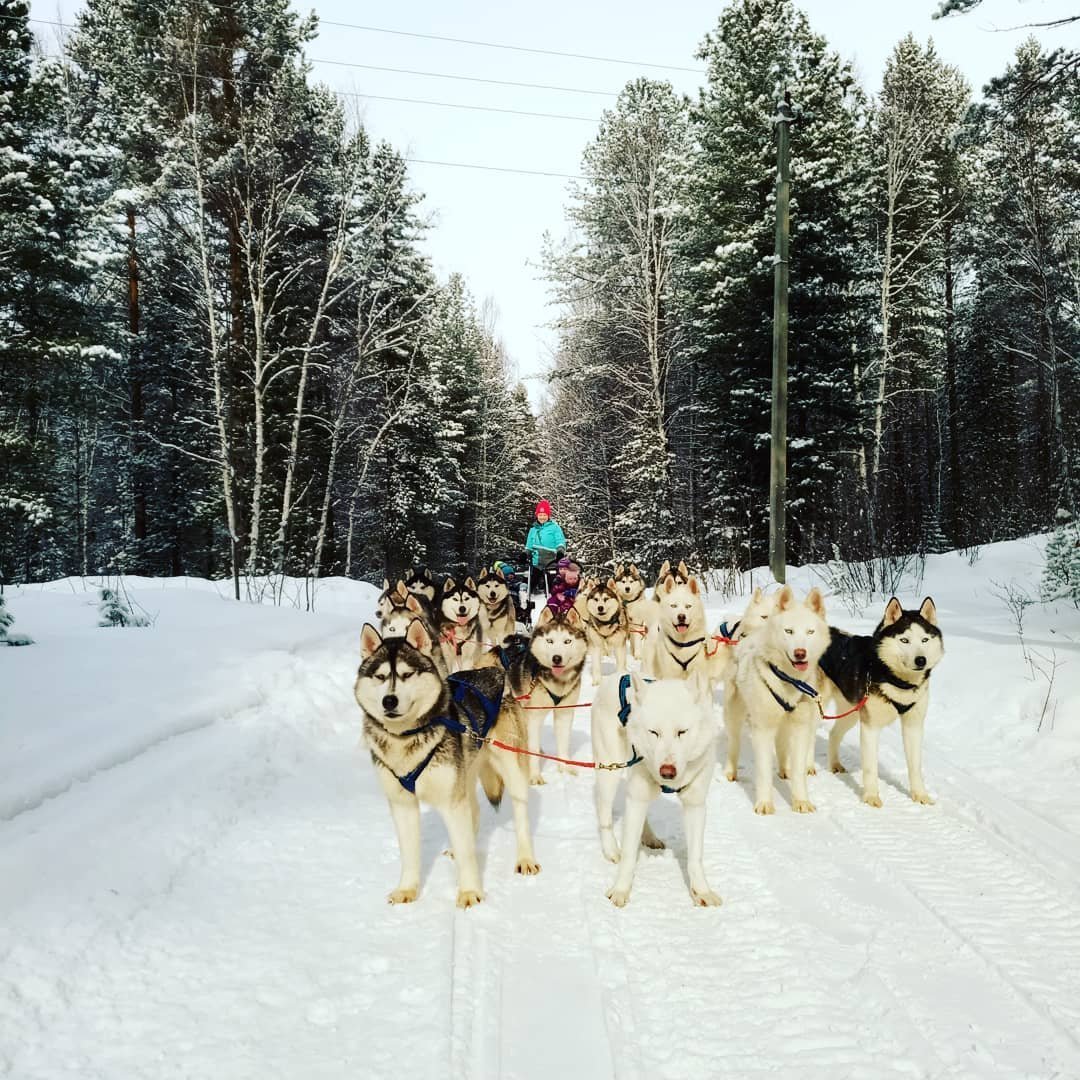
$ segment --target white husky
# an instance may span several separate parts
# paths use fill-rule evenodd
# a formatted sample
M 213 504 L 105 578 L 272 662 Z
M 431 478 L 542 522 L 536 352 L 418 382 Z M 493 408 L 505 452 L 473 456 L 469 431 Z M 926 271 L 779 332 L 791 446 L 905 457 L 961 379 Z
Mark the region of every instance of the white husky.
M 824 680 L 818 662 L 830 640 L 822 596 L 816 588 L 811 589 L 804 601 L 796 601 L 792 588 L 786 584 L 776 595 L 774 609 L 762 627 L 740 642 L 737 648 L 736 667 L 729 725 L 745 718 L 750 727 L 755 763 L 755 813 L 773 814 L 772 780 L 774 749 L 780 744 L 781 762 L 803 763 L 803 767 L 789 767 L 793 809 L 802 814 L 816 810 L 808 797 L 805 766 L 819 715 L 817 696 Z
M 596 695 L 592 712 L 592 746 L 598 764 L 630 764 L 626 769 L 597 769 L 595 794 L 602 849 L 609 861 L 620 861 L 615 883 L 607 895 L 617 907 L 628 902 L 640 846 L 662 847 L 647 823 L 648 806 L 662 792 L 678 795 L 682 803 L 687 844 L 687 871 L 692 901 L 699 906 L 719 906 L 720 898 L 709 886 L 703 867 L 705 804 L 715 763 L 715 724 L 712 714 L 708 679 L 701 672 L 689 678 L 650 682 L 637 674 L 605 677 Z M 625 771 L 627 780 L 621 855 L 613 833 L 612 809 L 620 778 Z
M 706 617 L 700 586 L 695 577 L 682 582 L 669 574 L 657 591 L 656 633 L 649 636 L 645 662 L 650 674 L 659 679 L 676 678 L 687 678 L 701 667 L 706 658 L 706 646 L 711 645 L 706 627 Z

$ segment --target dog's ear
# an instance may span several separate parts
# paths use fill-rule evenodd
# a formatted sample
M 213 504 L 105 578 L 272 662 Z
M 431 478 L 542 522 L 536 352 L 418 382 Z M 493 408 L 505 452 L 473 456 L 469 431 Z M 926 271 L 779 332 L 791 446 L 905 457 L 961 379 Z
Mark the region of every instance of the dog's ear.
M 474 580 L 471 576 L 466 579 L 464 586 L 465 588 L 471 591 L 475 591 L 476 587 Z
M 790 585 L 785 584 L 777 595 L 775 602 L 775 611 L 783 611 L 790 607 L 794 599 L 794 591 Z
M 662 582 L 668 575 L 671 569 L 670 560 L 665 559 L 660 569 L 658 576 L 658 580 Z
M 384 577 L 383 581 L 382 590 L 384 593 L 389 591 L 390 587 L 390 583 L 388 578 Z
M 408 644 L 419 651 L 426 653 L 430 652 L 432 645 L 432 641 L 421 619 L 413 619 L 410 623 L 405 635 L 405 639 Z
M 614 577 L 618 578 L 622 576 L 624 571 L 624 567 L 622 563 L 618 563 L 613 572 Z
M 751 599 L 753 603 L 758 603 L 762 600 L 763 596 L 762 588 L 759 586 L 754 588 Z
M 663 591 L 667 593 L 671 593 L 675 587 L 675 579 L 670 573 L 664 578 Z
M 634 701 L 640 701 L 645 692 L 648 683 L 645 677 L 638 672 L 631 672 L 631 688 Z
M 639 572 L 635 564 L 631 563 L 628 571 L 631 576 L 638 576 Z
M 695 596 L 699 595 L 699 585 L 697 579 L 694 577 L 690 577 L 687 584 L 690 591 Z
M 606 581 L 606 588 L 610 591 L 614 593 L 616 590 L 616 585 L 615 580 L 612 576 Z
M 505 576 L 501 567 L 500 567 L 495 570 L 495 575 L 500 581 L 505 581 Z
M 690 572 L 685 561 L 681 560 L 678 565 L 678 572 L 679 576 L 686 580 L 690 578 Z
M 362 629 L 361 640 L 361 655 L 363 660 L 370 658 L 380 647 L 382 643 L 382 639 L 379 633 L 371 624 L 365 623 Z
M 919 616 L 936 628 L 938 624 L 937 619 L 936 607 L 932 598 L 928 596 L 924 600 L 919 609 Z
M 815 585 L 806 596 L 806 604 L 813 612 L 823 619 L 825 618 L 825 606 L 823 597 L 819 589 Z
M 580 615 L 576 607 L 572 607 L 565 613 L 564 618 L 565 622 L 570 625 L 576 627 L 580 621 Z
M 903 609 L 899 599 L 894 596 L 888 601 L 882 621 L 882 626 L 890 626 L 897 622 L 903 615 Z
M 454 591 L 456 587 L 456 583 L 453 578 L 448 576 L 443 583 L 443 591 L 444 595 Z
M 403 580 L 399 579 L 396 584 L 395 588 L 395 592 L 403 599 L 407 598 L 410 594 Z
M 536 628 L 538 630 L 547 624 L 555 616 L 551 608 L 545 605 L 536 621 Z
M 410 593 L 406 601 L 405 606 L 407 610 L 418 616 L 422 614 L 422 608 L 415 594 Z

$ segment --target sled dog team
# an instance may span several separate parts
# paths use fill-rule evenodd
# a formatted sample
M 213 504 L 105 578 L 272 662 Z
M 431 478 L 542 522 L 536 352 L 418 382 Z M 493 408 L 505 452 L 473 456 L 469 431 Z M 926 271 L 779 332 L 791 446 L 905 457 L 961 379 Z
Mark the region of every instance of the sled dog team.
M 538 874 L 528 818 L 528 785 L 542 784 L 540 738 L 543 720 L 552 714 L 558 770 L 577 772 L 570 758 L 570 732 L 587 662 L 595 689 L 591 711 L 596 807 L 602 853 L 619 867 L 608 897 L 619 907 L 628 901 L 640 846 L 663 848 L 648 821 L 649 806 L 661 793 L 678 795 L 683 809 L 690 897 L 697 906 L 719 905 L 703 868 L 705 805 L 715 763 L 714 687 L 723 683 L 723 714 L 727 735 L 725 777 L 735 781 L 744 729 L 753 748 L 755 813 L 774 814 L 773 773 L 789 780 L 793 811 L 813 813 L 806 777 L 814 774 L 814 738 L 820 720 L 829 720 L 828 763 L 833 772 L 844 772 L 838 753 L 843 736 L 859 722 L 864 803 L 881 807 L 877 747 L 881 730 L 899 717 L 912 800 L 931 804 L 922 773 L 922 741 L 931 674 L 944 653 L 933 599 L 909 611 L 892 597 L 873 635 L 854 635 L 827 625 L 823 597 L 815 587 L 801 600 L 787 584 L 769 596 L 758 587 L 736 624 L 708 632 L 701 585 L 682 562 L 675 568 L 665 563 L 650 595 L 636 566 L 619 567 L 608 581 L 585 580 L 573 607 L 563 614 L 544 609 L 530 637 L 515 634 L 514 609 L 501 573 L 485 571 L 475 580 L 435 582 L 427 570 L 416 570 L 393 586 L 386 581 L 377 608 L 381 629 L 365 624 L 354 695 L 362 710 L 365 740 L 391 810 L 401 854 L 401 877 L 390 903 L 415 901 L 420 887 L 420 802 L 433 806 L 444 819 L 458 873 L 458 907 L 471 907 L 483 898 L 475 847 L 479 816 L 477 780 L 493 807 L 509 792 L 517 842 L 516 873 Z M 613 825 L 613 804 L 622 779 L 627 783 L 620 849 Z M 602 676 L 603 658 L 614 658 L 616 673 Z

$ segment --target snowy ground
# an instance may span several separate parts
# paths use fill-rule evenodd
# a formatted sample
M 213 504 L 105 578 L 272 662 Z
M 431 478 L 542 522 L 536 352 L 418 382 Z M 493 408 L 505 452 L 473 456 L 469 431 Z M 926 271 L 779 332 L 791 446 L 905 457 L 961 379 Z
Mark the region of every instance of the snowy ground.
M 693 909 L 683 883 L 685 852 L 677 800 L 663 800 L 654 817 L 671 849 L 641 858 L 629 907 L 617 911 L 603 896 L 614 875 L 596 840 L 589 774 L 556 777 L 532 795 L 539 877 L 514 878 L 510 811 L 484 809 L 480 838 L 487 902 L 473 911 L 455 910 L 453 871 L 438 818 L 424 812 L 424 890 L 418 904 L 391 909 L 384 898 L 397 879 L 398 854 L 387 809 L 359 740 L 359 714 L 350 694 L 361 624 L 369 614 L 375 590 L 339 580 L 322 586 L 318 615 L 226 601 L 212 582 L 130 579 L 128 589 L 157 619 L 152 629 L 97 629 L 95 599 L 78 580 L 7 591 L 16 629 L 37 638 L 33 648 L 0 649 L 0 1074 L 21 1080 L 174 1078 L 537 1077 L 763 1077 L 783 1070 L 797 1078 L 1080 1077 L 1080 612 L 1031 607 L 1024 622 L 1029 646 L 1058 667 L 1046 710 L 1047 679 L 1029 669 L 993 582 L 1036 588 L 1041 540 L 987 547 L 973 567 L 959 554 L 936 557 L 902 599 L 936 598 L 947 643 L 928 714 L 926 775 L 936 806 L 910 803 L 898 730 L 883 738 L 883 810 L 860 804 L 857 735 L 844 746 L 850 774 L 811 779 L 816 816 L 791 813 L 782 781 L 776 817 L 754 816 L 747 779 L 714 782 L 704 851 L 710 882 L 725 899 L 721 909 Z M 856 630 L 871 627 L 880 604 L 856 620 L 833 599 L 830 621 Z M 574 753 L 589 754 L 586 710 L 575 725 Z M 715 617 L 739 609 L 739 599 L 710 597 Z

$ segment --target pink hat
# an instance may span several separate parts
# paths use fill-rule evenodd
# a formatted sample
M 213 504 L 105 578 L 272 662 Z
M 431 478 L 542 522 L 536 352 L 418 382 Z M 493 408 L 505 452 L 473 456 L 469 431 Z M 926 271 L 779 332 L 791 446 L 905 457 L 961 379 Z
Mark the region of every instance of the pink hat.
M 550 518 L 552 515 L 551 503 L 544 499 L 542 499 L 537 502 L 535 509 L 535 514 L 545 513 Z

